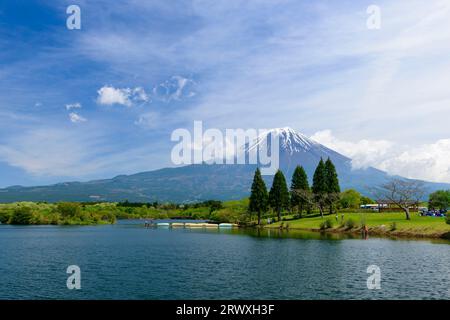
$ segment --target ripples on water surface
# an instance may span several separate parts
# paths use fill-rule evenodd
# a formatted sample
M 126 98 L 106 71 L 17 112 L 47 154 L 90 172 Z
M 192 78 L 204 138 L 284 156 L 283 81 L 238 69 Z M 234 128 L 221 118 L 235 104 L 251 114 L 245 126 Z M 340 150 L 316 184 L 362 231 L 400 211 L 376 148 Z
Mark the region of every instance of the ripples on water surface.
M 20 227 L 0 225 L 0 299 L 357 299 L 450 299 L 450 243 L 443 241 L 390 240 L 373 238 L 367 240 L 342 238 L 336 235 L 321 236 L 315 233 L 296 232 L 264 231 L 259 234 L 256 230 L 202 230 L 143 228 L 143 221 L 121 221 L 117 225 L 109 226 L 70 227 L 52 226 L 26 226 Z M 80 266 L 82 275 L 82 290 L 67 290 L 66 285 L 66 267 L 74 264 Z M 366 268 L 373 263 L 381 268 L 382 290 L 368 290 L 366 284 L 367 277 Z

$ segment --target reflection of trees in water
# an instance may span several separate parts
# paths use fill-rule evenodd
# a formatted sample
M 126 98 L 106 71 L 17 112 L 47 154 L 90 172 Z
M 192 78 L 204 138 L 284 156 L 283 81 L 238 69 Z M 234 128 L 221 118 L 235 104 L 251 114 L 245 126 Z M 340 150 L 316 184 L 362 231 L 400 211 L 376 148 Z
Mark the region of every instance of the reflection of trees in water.
M 356 239 L 360 238 L 359 235 L 350 234 L 328 233 L 311 231 L 301 230 L 296 230 L 290 229 L 290 230 L 275 228 L 242 228 L 233 230 L 233 233 L 237 234 L 246 235 L 263 239 L 302 239 L 309 240 L 307 239 L 326 240 Z

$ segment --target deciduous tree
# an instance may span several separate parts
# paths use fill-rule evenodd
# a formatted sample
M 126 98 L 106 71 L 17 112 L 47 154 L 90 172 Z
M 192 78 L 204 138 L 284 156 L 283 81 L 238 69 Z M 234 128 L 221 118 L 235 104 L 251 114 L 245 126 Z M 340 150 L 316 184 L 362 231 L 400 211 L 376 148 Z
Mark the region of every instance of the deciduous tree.
M 417 206 L 424 195 L 424 191 L 423 182 L 415 180 L 411 180 L 395 178 L 381 186 L 376 192 L 379 200 L 378 202 L 388 201 L 396 205 L 404 211 L 407 220 L 410 220 L 410 206 Z

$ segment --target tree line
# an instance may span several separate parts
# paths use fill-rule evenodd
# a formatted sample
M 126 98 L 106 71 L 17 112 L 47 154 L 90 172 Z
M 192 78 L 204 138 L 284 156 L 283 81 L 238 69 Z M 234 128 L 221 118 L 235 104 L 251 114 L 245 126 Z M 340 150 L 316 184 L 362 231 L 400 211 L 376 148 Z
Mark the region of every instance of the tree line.
M 258 218 L 258 225 L 261 225 L 261 216 L 271 209 L 275 211 L 279 222 L 281 218 L 282 209 L 296 211 L 300 218 L 304 212 L 310 213 L 314 206 L 318 208 L 322 217 L 326 209 L 331 215 L 334 211 L 337 203 L 340 199 L 340 188 L 338 176 L 335 166 L 329 157 L 326 161 L 320 160 L 313 175 L 312 186 L 310 186 L 306 172 L 302 166 L 297 166 L 293 174 L 290 188 L 288 188 L 285 177 L 282 171 L 278 170 L 275 175 L 269 192 L 258 168 L 256 169 L 253 180 L 249 204 L 249 209 L 250 213 L 256 213 Z
M 450 207 L 450 190 L 437 190 L 429 195 L 428 205 L 429 209 L 433 209 L 446 210 Z

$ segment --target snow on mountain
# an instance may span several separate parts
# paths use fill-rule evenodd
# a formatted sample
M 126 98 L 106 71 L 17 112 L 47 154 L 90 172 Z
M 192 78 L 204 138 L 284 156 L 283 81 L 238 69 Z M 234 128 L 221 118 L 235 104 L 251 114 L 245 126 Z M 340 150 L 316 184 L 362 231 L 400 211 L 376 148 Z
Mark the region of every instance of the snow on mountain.
M 245 150 L 251 151 L 258 147 L 261 148 L 264 148 L 271 143 L 266 141 L 272 137 L 278 137 L 280 142 L 280 149 L 281 149 L 292 154 L 295 152 L 306 152 L 312 148 L 320 145 L 302 133 L 297 132 L 288 126 L 283 128 L 276 128 L 268 130 L 259 135 L 257 139 Z

